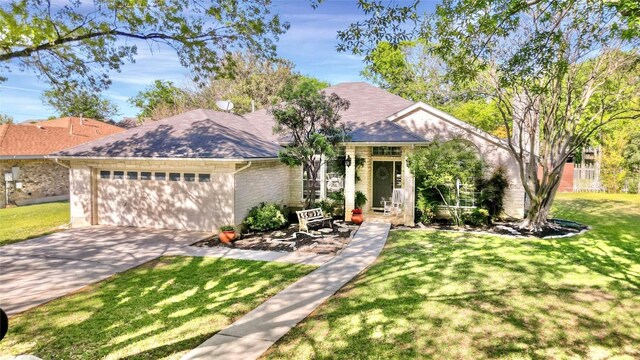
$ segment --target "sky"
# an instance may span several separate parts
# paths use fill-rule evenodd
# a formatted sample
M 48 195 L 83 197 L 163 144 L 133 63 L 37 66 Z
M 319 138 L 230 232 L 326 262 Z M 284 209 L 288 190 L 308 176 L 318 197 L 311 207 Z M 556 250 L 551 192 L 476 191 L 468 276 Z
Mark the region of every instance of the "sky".
M 278 42 L 278 56 L 293 61 L 298 72 L 316 77 L 334 84 L 341 82 L 365 80 L 359 75 L 364 66 L 362 58 L 348 53 L 339 53 L 335 50 L 337 43 L 336 37 L 337 31 L 347 28 L 349 24 L 364 19 L 364 15 L 357 7 L 355 1 L 345 0 L 326 0 L 316 10 L 312 9 L 308 0 L 274 0 L 274 12 L 280 14 L 282 20 L 290 22 L 291 26 L 288 32 L 281 36 Z M 135 63 L 128 63 L 123 66 L 121 73 L 110 73 L 113 85 L 102 94 L 117 105 L 121 113 L 116 119 L 136 115 L 139 110 L 127 103 L 127 99 L 134 96 L 157 79 L 172 81 L 177 84 L 188 84 L 188 71 L 180 65 L 174 52 L 167 48 L 151 48 L 140 45 Z M 33 72 L 15 70 L 7 74 L 8 81 L 0 84 L 0 112 L 12 116 L 16 122 L 35 119 L 43 119 L 56 114 L 53 110 L 41 102 L 41 93 L 47 89 L 47 85 L 39 81 Z

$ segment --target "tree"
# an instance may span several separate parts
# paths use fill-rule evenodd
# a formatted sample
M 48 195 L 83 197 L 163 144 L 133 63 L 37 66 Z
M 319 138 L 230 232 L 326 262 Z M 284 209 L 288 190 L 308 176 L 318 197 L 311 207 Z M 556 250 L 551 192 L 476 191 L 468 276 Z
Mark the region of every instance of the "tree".
M 128 101 L 142 110 L 139 116 L 156 120 L 197 108 L 217 109 L 215 102 L 219 100 L 229 100 L 234 104 L 233 113 L 241 114 L 267 107 L 283 100 L 300 85 L 316 91 L 329 85 L 325 82 L 295 73 L 293 63 L 282 59 L 270 60 L 263 59 L 248 53 L 236 53 L 225 62 L 221 72 L 212 76 L 204 87 L 199 87 L 194 84 L 190 86 L 178 87 L 171 83 L 158 80 L 150 87 L 141 92 L 133 98 Z
M 420 193 L 432 190 L 437 193 L 440 201 L 444 204 L 455 224 L 459 226 L 462 224 L 462 209 L 460 205 L 461 195 L 459 190 L 462 184 L 474 184 L 481 176 L 481 172 L 484 165 L 473 146 L 466 142 L 454 140 L 446 142 L 435 141 L 424 147 L 418 149 L 408 159 L 408 166 L 411 172 L 415 176 L 418 189 Z
M 13 124 L 14 122 L 14 120 L 12 116 L 4 114 L 0 114 L 0 125 L 7 124 Z
M 0 61 L 8 70 L 10 64 L 33 71 L 56 88 L 69 88 L 88 87 L 96 91 L 110 85 L 108 70 L 119 71 L 125 61 L 133 62 L 138 50 L 138 44 L 165 45 L 175 50 L 182 64 L 194 70 L 195 80 L 199 81 L 201 76 L 217 72 L 223 59 L 235 49 L 246 49 L 261 56 L 275 57 L 275 40 L 288 29 L 289 25 L 280 21 L 279 16 L 271 14 L 271 0 L 218 0 L 207 3 L 187 0 L 169 0 L 150 3 L 141 0 L 119 1 L 98 0 L 90 2 L 72 1 L 56 6 L 51 1 L 29 0 L 17 0 L 4 3 L 0 8 L 0 27 L 3 31 L 0 40 Z
M 289 145 L 279 152 L 279 157 L 282 162 L 290 166 L 302 166 L 303 170 L 306 175 L 307 186 L 309 190 L 305 204 L 305 208 L 309 208 L 315 200 L 315 189 L 317 182 L 317 177 L 324 162 L 329 161 L 336 156 L 336 144 L 345 139 L 346 129 L 338 124 L 340 118 L 339 111 L 348 109 L 349 105 L 348 100 L 343 99 L 334 93 L 328 95 L 324 92 L 310 91 L 299 89 L 293 92 L 301 95 L 299 97 L 290 99 L 286 102 L 277 105 L 270 110 L 275 119 L 274 132 L 283 135 L 290 139 Z
M 625 162 L 625 166 L 630 175 L 628 179 L 629 181 L 629 191 L 635 193 L 640 192 L 640 131 L 637 131 L 631 135 L 626 145 L 624 146 L 622 155 Z
M 137 94 L 135 97 L 129 99 L 128 102 L 141 110 L 137 117 L 144 118 L 158 119 L 171 116 L 186 110 L 185 102 L 188 96 L 185 91 L 175 85 L 170 81 L 155 80 L 153 84 Z
M 532 231 L 539 231 L 546 227 L 548 214 L 560 182 L 563 167 L 569 157 L 607 123 L 623 119 L 637 119 L 640 115 L 640 106 L 637 101 L 638 83 L 631 75 L 638 62 L 638 37 L 629 36 L 629 21 L 610 4 L 597 0 L 554 0 L 526 2 L 521 0 L 492 0 L 481 2 L 470 0 L 446 0 L 435 7 L 435 12 L 415 34 L 430 44 L 430 53 L 442 60 L 448 68 L 447 78 L 456 83 L 465 83 L 470 80 L 488 84 L 486 92 L 497 105 L 507 136 L 505 144 L 519 168 L 519 175 L 529 201 L 526 217 L 521 225 Z M 350 49 L 355 52 L 367 51 L 382 38 L 394 41 L 393 30 L 404 20 L 417 18 L 415 8 L 395 5 L 381 12 L 382 1 L 361 0 L 362 7 L 371 17 L 366 21 L 357 23 L 339 34 L 341 41 L 340 49 Z
M 87 91 L 81 89 L 77 91 L 72 91 L 56 89 L 52 89 L 44 92 L 43 96 L 43 100 L 51 106 L 57 113 L 61 117 L 70 116 L 79 117 L 81 116 L 102 121 L 110 119 L 119 113 L 117 106 L 107 99 L 102 97 L 98 94 Z

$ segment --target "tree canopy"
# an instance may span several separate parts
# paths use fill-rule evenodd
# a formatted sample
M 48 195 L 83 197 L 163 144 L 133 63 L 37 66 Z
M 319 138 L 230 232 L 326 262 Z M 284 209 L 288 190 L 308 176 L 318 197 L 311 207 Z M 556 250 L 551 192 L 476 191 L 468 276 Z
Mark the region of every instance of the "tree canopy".
M 44 92 L 42 100 L 55 110 L 57 116 L 62 117 L 71 116 L 78 117 L 82 116 L 84 117 L 102 121 L 111 119 L 120 113 L 117 106 L 110 101 L 99 94 L 85 90 L 80 89 L 75 91 L 60 89 L 52 89 Z
M 222 61 L 235 50 L 244 49 L 265 57 L 275 57 L 275 40 L 290 26 L 271 12 L 271 0 L 218 0 L 206 3 L 188 0 L 169 0 L 150 3 L 142 0 L 120 1 L 97 0 L 89 2 L 71 1 L 57 4 L 50 1 L 30 0 L 17 0 L 0 4 L 0 66 L 4 66 L 6 70 L 17 69 L 34 71 L 44 81 L 58 88 L 75 88 L 82 87 L 98 90 L 110 85 L 109 71 L 119 71 L 124 62 L 133 62 L 140 46 L 165 45 L 175 50 L 182 65 L 193 69 L 194 79 L 198 82 L 208 75 L 219 70 Z

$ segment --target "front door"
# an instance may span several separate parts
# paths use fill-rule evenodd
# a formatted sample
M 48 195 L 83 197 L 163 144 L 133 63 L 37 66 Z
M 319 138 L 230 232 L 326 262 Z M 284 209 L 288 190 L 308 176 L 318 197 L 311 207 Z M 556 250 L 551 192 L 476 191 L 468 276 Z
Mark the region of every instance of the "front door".
M 390 200 L 394 186 L 394 161 L 373 161 L 373 198 L 371 203 L 373 208 L 384 208 L 383 200 Z

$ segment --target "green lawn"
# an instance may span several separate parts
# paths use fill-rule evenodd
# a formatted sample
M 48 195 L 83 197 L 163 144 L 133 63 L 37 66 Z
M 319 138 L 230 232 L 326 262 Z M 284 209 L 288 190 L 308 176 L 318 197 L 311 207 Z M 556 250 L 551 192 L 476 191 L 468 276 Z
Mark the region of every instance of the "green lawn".
M 178 358 L 303 275 L 315 267 L 255 261 L 186 257 L 165 257 L 113 277 L 79 292 L 25 312 L 10 319 L 9 333 L 0 343 L 0 355 L 28 353 L 46 359 L 120 359 L 125 358 L 148 359 Z
M 427 231 L 393 232 L 380 258 L 370 269 L 354 280 L 276 344 L 267 354 L 269 358 L 300 359 L 358 359 L 362 358 L 393 359 L 433 358 L 440 359 L 474 359 L 497 358 L 522 359 L 636 359 L 640 358 L 640 195 L 571 194 L 558 196 L 554 216 L 580 221 L 593 226 L 593 230 L 578 237 L 551 240 L 523 239 Z
M 58 227 L 69 223 L 70 219 L 69 206 L 69 202 L 58 202 L 54 203 L 41 204 L 10 208 L 0 209 L 0 246 L 17 242 L 54 232 Z

